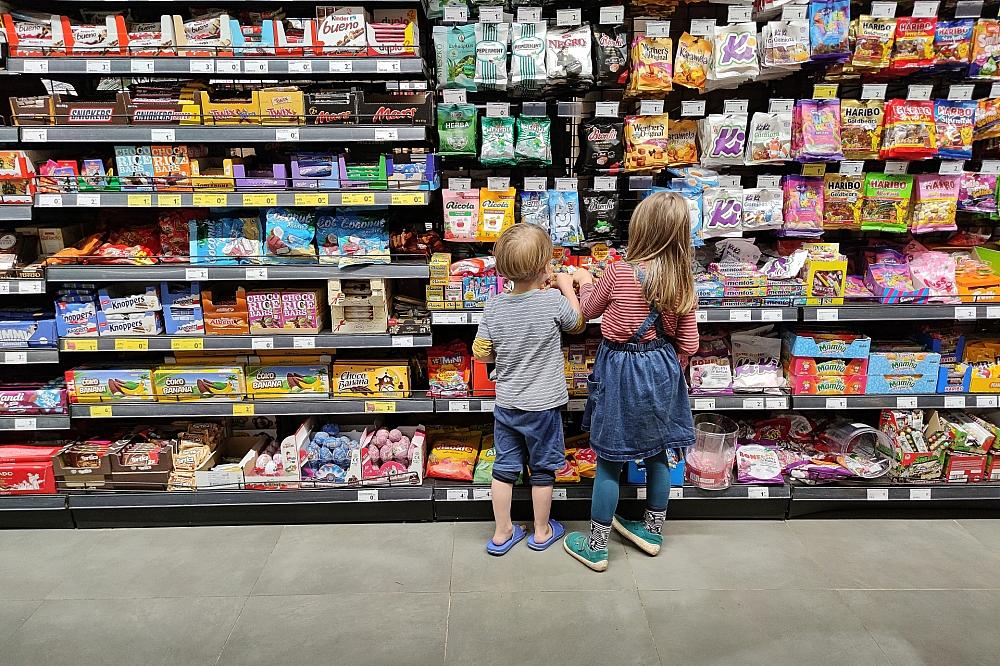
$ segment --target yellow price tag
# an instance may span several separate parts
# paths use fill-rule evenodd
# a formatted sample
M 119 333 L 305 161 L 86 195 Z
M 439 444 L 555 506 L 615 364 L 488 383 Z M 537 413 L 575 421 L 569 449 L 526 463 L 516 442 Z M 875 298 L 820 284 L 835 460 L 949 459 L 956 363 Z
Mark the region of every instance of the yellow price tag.
M 146 194 L 131 194 L 127 196 L 127 207 L 152 207 L 152 195 Z
M 147 351 L 149 348 L 149 344 L 148 339 L 135 339 L 124 338 L 115 340 L 115 351 Z
M 204 340 L 201 338 L 180 338 L 171 340 L 171 350 L 204 350 Z
M 821 162 L 817 163 L 806 163 L 802 165 L 802 175 L 807 176 L 824 176 L 826 169 L 826 163 Z
M 252 403 L 234 403 L 232 413 L 235 416 L 253 416 L 255 413 L 255 405 Z
M 296 193 L 294 196 L 294 204 L 297 206 L 329 206 L 329 195 L 324 193 L 322 194 Z
M 424 205 L 424 195 L 421 193 L 394 193 L 391 194 L 391 205 Z
M 78 340 L 68 339 L 63 339 L 63 349 L 66 351 L 98 351 L 98 339 L 82 339 Z
M 244 194 L 242 197 L 242 204 L 247 207 L 260 206 L 277 206 L 277 194 Z
M 343 205 L 375 205 L 375 197 L 374 193 L 343 193 L 341 199 Z
M 365 412 L 382 413 L 387 413 L 396 412 L 396 403 L 393 401 L 365 401 Z
M 182 203 L 181 194 L 159 194 L 157 197 L 157 207 L 181 207 Z
M 217 194 L 195 193 L 192 197 L 192 202 L 195 207 L 225 207 L 227 204 L 227 198 L 226 194 Z
M 89 412 L 90 417 L 97 418 L 112 417 L 112 407 L 108 405 L 103 405 L 99 406 L 91 406 Z
M 814 92 L 813 99 L 833 99 L 837 97 L 838 88 L 838 84 L 816 84 L 814 87 Z

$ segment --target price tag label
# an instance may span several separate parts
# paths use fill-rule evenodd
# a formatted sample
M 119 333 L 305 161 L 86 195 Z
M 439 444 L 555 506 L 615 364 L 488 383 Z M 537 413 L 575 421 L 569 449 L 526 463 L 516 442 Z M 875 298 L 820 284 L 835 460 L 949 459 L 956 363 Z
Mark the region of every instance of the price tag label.
M 599 14 L 599 24 L 605 25 L 620 24 L 624 22 L 624 6 L 614 6 L 612 7 L 601 7 Z
M 256 193 L 252 194 L 242 194 L 242 205 L 248 207 L 252 207 L 277 206 L 277 194 L 263 194 Z
M 455 191 L 466 191 L 471 189 L 471 178 L 448 178 L 448 189 Z
M 149 344 L 148 339 L 139 339 L 119 338 L 115 340 L 115 351 L 147 351 L 149 348 Z
M 465 89 L 446 89 L 442 92 L 444 104 L 463 104 L 467 102 L 467 93 Z
M 98 406 L 91 406 L 89 409 L 89 414 L 91 418 L 108 418 L 113 416 L 111 405 L 100 405 Z
M 813 98 L 818 99 L 833 99 L 837 97 L 838 84 L 816 84 L 814 87 L 814 91 Z
M 568 411 L 584 411 L 586 406 L 586 399 L 572 399 L 568 401 L 567 408 Z
M 243 71 L 247 73 L 267 73 L 269 70 L 269 63 L 265 60 L 245 60 L 243 63 Z
M 649 190 L 652 186 L 652 176 L 630 176 L 628 183 L 630 191 L 642 191 Z
M 769 103 L 769 113 L 781 113 L 790 112 L 793 110 L 794 100 L 790 99 L 771 99 Z
M 390 205 L 397 206 L 402 206 L 423 205 L 425 202 L 425 196 L 423 193 L 415 192 L 402 193 L 394 192 L 390 196 Z
M 366 401 L 364 405 L 366 413 L 394 413 L 396 410 L 396 403 L 393 401 Z
M 641 486 L 636 489 L 636 500 L 645 500 L 647 497 L 647 490 L 645 486 Z
M 470 412 L 470 402 L 467 400 L 451 400 L 448 404 L 448 411 L 453 412 Z
M 719 186 L 725 188 L 738 188 L 742 186 L 741 176 L 718 176 Z
M 204 338 L 178 338 L 171 340 L 171 350 L 204 350 Z
M 412 335 L 394 335 L 392 338 L 391 344 L 393 348 L 408 348 L 414 346 L 414 339 Z
M 659 115 L 663 114 L 664 104 L 664 100 L 641 100 L 639 112 L 640 115 Z
M 918 406 L 918 399 L 914 396 L 900 396 L 896 398 L 896 407 L 900 409 L 916 409 Z
M 806 18 L 806 12 L 807 8 L 806 5 L 793 4 L 791 5 L 787 5 L 782 8 L 781 20 L 786 21 L 801 20 Z
M 309 60 L 287 60 L 287 66 L 289 73 L 312 73 L 313 69 L 312 64 Z
M 965 160 L 944 160 L 940 163 L 939 170 L 939 174 L 944 175 L 959 175 L 964 172 Z
M 907 99 L 912 100 L 929 100 L 933 91 L 933 85 L 908 85 Z
M 23 70 L 27 73 L 47 73 L 49 68 L 47 60 L 25 60 L 23 63 Z
M 856 176 L 862 174 L 864 170 L 865 161 L 841 161 L 839 168 L 839 174 L 846 175 Z
M 873 1 L 871 8 L 871 16 L 879 18 L 895 18 L 897 2 Z
M 472 488 L 472 499 L 475 501 L 490 500 L 492 499 L 491 490 L 490 488 Z
M 846 409 L 848 403 L 847 398 L 826 398 L 825 405 L 827 409 Z
M 593 189 L 596 191 L 613 191 L 617 190 L 617 181 L 616 177 L 610 176 L 595 176 L 593 183 Z
M 63 203 L 62 195 L 58 194 L 38 194 L 36 199 L 38 207 L 62 207 Z
M 461 7 L 445 7 L 443 13 L 443 21 L 446 23 L 466 23 L 468 20 L 468 11 L 467 7 L 463 6 Z
M 558 191 L 577 191 L 578 187 L 578 181 L 574 178 L 555 178 L 555 189 Z
M 728 114 L 735 113 L 747 113 L 749 101 L 745 99 L 727 99 L 724 103 L 724 113 Z
M 716 409 L 716 403 L 714 398 L 695 398 L 693 401 L 693 409 L 701 411 L 708 410 L 710 411 Z
M 938 16 L 939 2 L 935 1 L 915 0 L 911 14 L 914 17 L 923 17 L 925 18 L 934 17 Z
M 468 491 L 465 489 L 446 489 L 445 501 L 466 501 L 468 498 Z
M 98 341 L 95 339 L 64 339 L 62 342 L 64 351 L 76 351 L 80 352 L 87 351 L 98 351 Z
M 884 174 L 902 175 L 907 173 L 909 163 L 905 161 L 897 161 L 894 160 L 885 162 Z
M 543 177 L 526 177 L 524 180 L 523 187 L 524 191 L 533 192 L 541 192 L 547 190 L 547 178 Z
M 595 117 L 610 117 L 617 118 L 620 114 L 620 107 L 619 102 L 615 101 L 610 102 L 595 102 Z
M 127 197 L 127 207 L 152 207 L 152 195 L 146 194 L 129 194 Z
M 826 171 L 826 163 L 820 162 L 815 163 L 807 163 L 802 165 L 801 172 L 803 176 L 823 176 Z
M 210 73 L 215 71 L 215 62 L 211 60 L 191 60 L 189 66 L 189 71 L 193 73 Z
M 966 405 L 966 400 L 965 396 L 945 396 L 944 401 L 944 408 L 964 408 Z
M 783 314 L 782 310 L 778 309 L 773 310 L 769 309 L 770 310 L 762 310 L 760 313 L 760 317 L 761 321 L 783 321 Z
M 316 341 L 314 337 L 295 336 L 297 337 L 293 337 L 293 348 L 298 349 L 314 349 L 316 345 Z
M 888 494 L 888 489 L 884 488 L 870 488 L 866 490 L 866 497 L 867 501 L 886 501 L 889 499 Z
M 283 142 L 287 141 L 296 142 L 300 140 L 300 129 L 297 127 L 291 127 L 289 128 L 279 128 L 275 130 L 275 137 L 276 141 Z
M 442 312 L 436 311 L 432 313 L 432 323 L 435 325 L 460 325 L 468 323 L 465 313 L 449 312 Z
M 776 188 L 780 186 L 781 176 L 775 175 L 758 175 L 756 181 L 757 188 Z
M 151 73 L 154 71 L 154 60 L 138 59 L 133 59 L 129 61 L 130 72 L 134 74 Z
M 748 410 L 759 410 L 765 408 L 765 401 L 763 397 L 759 398 L 744 398 L 742 401 L 742 408 Z
M 357 502 L 375 502 L 379 501 L 379 493 L 378 489 L 371 489 L 369 490 L 361 490 L 357 491 Z
M 387 127 L 383 128 L 375 128 L 373 131 L 375 141 L 394 141 L 398 140 L 398 129 L 393 127 Z
M 255 415 L 255 405 L 252 403 L 234 403 L 232 406 L 232 416 L 251 416 Z
M 479 21 L 485 23 L 499 23 L 503 22 L 503 8 L 496 6 L 483 6 L 479 8 Z
M 269 350 L 274 348 L 274 342 L 273 338 L 267 337 L 256 337 L 251 339 L 251 349 L 257 350 L 260 349 L 264 349 Z
M 510 187 L 510 181 L 509 177 L 488 177 L 487 182 L 487 190 L 495 192 L 506 192 Z
M 706 104 L 705 100 L 686 100 L 681 102 L 681 117 L 704 117 L 706 110 Z
M 239 60 L 216 60 L 216 73 L 239 73 L 241 64 Z
M 111 71 L 110 60 L 102 59 L 86 59 L 85 69 L 87 73 L 107 73 Z
M 915 501 L 932 500 L 932 488 L 911 488 L 909 491 L 909 499 Z M 936 5 L 938 3 L 931 3 Z
M 986 319 L 996 319 L 1000 318 L 1000 306 L 987 306 L 986 311 Z
M 787 399 L 783 397 L 777 397 L 775 398 L 765 398 L 765 409 L 787 409 Z
M 510 104 L 501 102 L 488 102 L 486 106 L 486 113 L 487 117 L 509 117 L 510 113 Z
M 24 418 L 14 418 L 14 430 L 37 430 L 37 419 L 33 417 L 28 417 Z
M 480 404 L 480 411 L 492 413 L 495 407 L 495 400 L 482 400 Z
M 345 193 L 341 195 L 341 205 L 359 205 L 366 206 L 375 204 L 375 193 Z
M 747 22 L 751 20 L 751 15 L 752 7 L 749 5 L 729 5 L 727 13 L 727 22 L 731 24 Z
M 977 310 L 976 306 L 956 306 L 954 309 L 954 318 L 957 320 L 975 320 L 977 317 Z
M 669 493 L 669 500 L 678 500 L 683 499 L 684 495 L 683 487 L 671 487 Z
M 376 71 L 379 73 L 399 73 L 401 70 L 401 64 L 399 60 L 392 59 L 394 60 L 378 60 L 376 63 Z
M 765 486 L 752 486 L 747 488 L 747 495 L 748 499 L 769 499 L 769 488 Z
M 581 24 L 581 9 L 577 8 L 578 9 L 563 9 L 557 10 L 556 20 L 558 26 L 576 26 Z
M 185 268 L 185 281 L 200 281 L 208 279 L 209 272 L 207 268 Z
M 995 395 L 981 395 L 976 397 L 976 408 L 996 408 L 998 405 L 998 397 Z
M 717 21 L 714 19 L 691 19 L 689 33 L 694 36 L 700 36 L 704 37 L 713 35 Z
M 311 193 L 296 193 L 294 196 L 294 204 L 297 206 L 310 206 L 323 207 L 329 205 L 329 195 L 324 193 L 323 194 Z
M 956 4 L 955 15 L 956 18 L 977 18 L 981 16 L 984 3 L 983 0 L 959 0 Z
M 101 198 L 99 194 L 84 194 L 82 193 L 77 195 L 77 204 L 81 207 L 93 207 L 95 208 L 100 207 L 101 202 Z
M 887 84 L 862 84 L 861 99 L 865 100 L 872 99 L 886 99 Z
M 708 312 L 704 310 L 697 310 L 695 314 L 696 314 L 696 322 L 702 323 L 708 321 Z
M 192 196 L 192 205 L 196 207 L 225 207 L 227 204 L 227 195 L 223 193 L 194 193 Z
M 670 21 L 646 21 L 646 29 L 645 34 L 650 37 L 670 37 Z
M 980 172 L 990 174 L 1000 174 L 1000 160 L 983 160 L 981 164 Z
M 156 203 L 158 207 L 181 207 L 182 203 L 182 199 L 180 194 L 158 194 Z
M 330 73 L 346 74 L 353 72 L 353 62 L 350 60 L 335 60 L 329 62 L 328 67 Z
M 971 100 L 974 92 L 974 85 L 952 85 L 949 87 L 948 98 L 950 100 L 958 101 L 965 100 Z
M 738 310 L 729 310 L 729 322 L 748 322 L 752 320 L 752 311 L 748 309 L 742 309 Z
M 48 141 L 47 133 L 47 129 L 43 128 L 35 128 L 25 127 L 21 129 L 21 140 L 24 142 L 41 142 L 43 143 Z
M 6 352 L 3 354 L 4 364 L 26 364 L 28 360 L 27 352 Z
M 245 278 L 248 280 L 268 280 L 268 267 L 247 267 L 245 270 Z
M 541 20 L 541 7 L 518 7 L 517 9 L 516 16 L 517 22 L 521 23 L 532 22 L 536 22 Z
M 552 500 L 567 500 L 567 490 L 564 488 L 554 488 L 552 492 Z

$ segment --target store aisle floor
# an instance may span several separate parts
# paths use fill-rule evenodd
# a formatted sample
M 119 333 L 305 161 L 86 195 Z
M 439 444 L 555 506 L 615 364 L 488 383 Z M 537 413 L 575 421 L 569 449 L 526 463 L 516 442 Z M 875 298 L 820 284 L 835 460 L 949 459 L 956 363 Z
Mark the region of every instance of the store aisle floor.
M 799 521 L 786 522 L 668 522 L 665 550 L 653 559 L 613 538 L 609 571 L 599 575 L 584 569 L 558 549 L 536 554 L 521 544 L 506 557 L 493 559 L 482 551 L 491 530 L 489 523 L 239 527 L 0 532 L 0 664 L 245 664 L 316 663 L 339 664 L 799 664 L 996 664 L 996 620 L 1000 611 L 1000 525 L 999 521 Z

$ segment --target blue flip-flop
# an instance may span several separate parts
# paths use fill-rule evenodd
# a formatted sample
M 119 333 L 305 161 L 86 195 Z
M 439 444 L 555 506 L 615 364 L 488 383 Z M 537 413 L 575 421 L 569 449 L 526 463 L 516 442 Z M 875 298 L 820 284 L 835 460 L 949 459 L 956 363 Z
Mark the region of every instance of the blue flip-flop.
M 519 542 L 524 539 L 527 534 L 525 530 L 522 526 L 515 524 L 513 527 L 513 533 L 510 539 L 502 544 L 498 545 L 493 542 L 491 538 L 486 545 L 486 549 L 489 554 L 496 556 L 501 556 L 505 554 L 510 550 Z
M 565 533 L 565 527 L 557 521 L 551 519 L 548 521 L 552 531 L 552 535 L 544 543 L 537 543 L 534 538 L 534 533 L 528 539 L 527 546 L 533 550 L 538 551 L 542 551 L 546 549 L 556 541 L 562 538 Z

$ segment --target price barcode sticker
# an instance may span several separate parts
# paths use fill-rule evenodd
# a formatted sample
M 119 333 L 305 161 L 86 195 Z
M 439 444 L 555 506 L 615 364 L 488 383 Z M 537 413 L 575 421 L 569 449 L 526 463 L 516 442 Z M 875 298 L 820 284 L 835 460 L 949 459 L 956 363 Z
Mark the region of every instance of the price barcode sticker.
M 766 402 L 764 398 L 744 398 L 742 401 L 742 408 L 746 410 L 756 410 L 765 409 Z
M 861 99 L 865 100 L 874 99 L 885 99 L 887 92 L 887 84 L 862 84 Z
M 300 140 L 300 129 L 296 127 L 294 128 L 279 128 L 275 130 L 275 140 L 281 142 L 291 141 L 292 142 L 296 142 Z
M 977 306 L 956 306 L 954 309 L 954 318 L 957 320 L 975 320 L 977 317 Z
M 468 8 L 464 6 L 459 7 L 445 7 L 443 11 L 443 21 L 446 23 L 466 23 L 468 20 Z
M 741 177 L 737 175 L 727 176 L 729 175 L 718 175 L 719 186 L 725 188 L 740 188 L 742 185 Z
M 748 322 L 752 320 L 752 311 L 748 309 L 735 309 L 729 311 L 729 322 Z
M 758 175 L 756 181 L 757 188 L 776 188 L 780 186 L 781 176 L 777 175 Z
M 685 100 L 681 102 L 681 117 L 703 117 L 706 113 L 706 100 Z
M 287 60 L 287 68 L 290 73 L 312 73 L 312 62 L 305 60 Z
M 146 194 L 128 194 L 126 202 L 128 207 L 152 207 L 152 195 Z
M 129 63 L 130 72 L 134 74 L 151 73 L 154 71 L 154 60 L 138 59 L 132 59 Z
M 5 352 L 3 355 L 3 362 L 6 364 L 25 364 L 28 360 L 27 352 Z
M 646 21 L 646 25 L 645 34 L 650 37 L 670 37 L 670 21 L 657 21 Z
M 1000 318 L 1000 306 L 986 306 L 986 319 L 996 319 Z
M 613 176 L 595 176 L 593 183 L 593 189 L 596 191 L 613 191 L 617 190 L 617 178 Z
M 714 410 L 716 407 L 716 403 L 714 398 L 695 398 L 693 401 L 693 409 L 702 411 L 705 410 Z
M 482 400 L 480 403 L 480 411 L 492 413 L 495 408 L 495 400 Z
M 823 176 L 826 172 L 826 163 L 820 162 L 808 163 L 802 164 L 801 173 L 804 176 Z
M 564 488 L 554 488 L 552 492 L 552 500 L 567 500 L 567 490 Z
M 826 398 L 825 405 L 827 409 L 846 409 L 848 404 L 847 398 Z
M 393 127 L 388 127 L 384 128 L 374 128 L 374 141 L 394 141 L 398 140 L 398 129 Z
M 856 176 L 862 174 L 865 166 L 864 161 L 841 161 L 839 168 L 839 173 L 842 175 L 847 175 Z
M 908 85 L 907 100 L 914 100 L 918 101 L 929 100 L 933 91 L 933 85 L 922 85 Z
M 760 311 L 760 317 L 761 321 L 783 321 L 783 311 L 779 309 L 768 309 Z
M 488 102 L 486 105 L 486 113 L 487 117 L 509 117 L 510 113 L 510 104 L 503 102 Z
M 252 194 L 242 194 L 242 205 L 246 207 L 254 207 L 273 206 L 277 205 L 277 194 L 265 194 L 256 193 Z
M 915 0 L 911 13 L 911 16 L 915 17 L 928 18 L 938 16 L 939 5 L 939 1 Z
M 89 416 L 93 418 L 109 418 L 113 416 L 112 407 L 109 405 L 100 405 L 98 406 L 91 406 L 89 409 Z
M 994 395 L 980 395 L 976 397 L 976 408 L 996 408 L 998 405 L 998 396 Z
M 1000 160 L 983 160 L 981 164 L 980 172 L 990 174 L 1000 174 Z
M 193 73 L 210 73 L 215 71 L 215 62 L 211 60 L 191 60 L 189 64 L 189 71 Z
M 541 20 L 541 7 L 518 7 L 517 9 L 516 16 L 517 22 L 521 23 L 532 22 L 536 22 Z M 602 23 L 604 22 L 602 18 Z
M 965 162 L 964 160 L 942 160 L 939 167 L 939 174 L 944 175 L 959 175 L 964 172 Z
M 353 72 L 353 61 L 344 59 L 346 60 L 334 60 L 329 62 L 328 67 L 330 73 L 336 73 L 340 74 Z
M 574 9 L 557 9 L 556 20 L 558 26 L 576 26 L 581 24 L 581 9 L 578 8 Z
M 647 489 L 645 486 L 641 486 L 636 489 L 636 500 L 643 500 L 647 499 Z
M 27 73 L 47 73 L 49 69 L 47 60 L 24 60 L 23 65 L 23 71 Z
M 448 189 L 455 191 L 466 191 L 471 189 L 471 178 L 448 178 Z
M 376 63 L 376 71 L 379 73 L 399 73 L 401 70 L 401 64 L 399 60 L 392 59 L 394 60 L 378 60 Z
M 900 409 L 916 409 L 918 406 L 918 399 L 914 396 L 900 396 L 896 398 L 896 407 Z
M 578 180 L 574 178 L 555 178 L 555 189 L 558 191 L 577 191 L 578 187 Z
M 485 23 L 499 23 L 503 22 L 503 7 L 493 6 L 481 6 L 479 9 L 479 21 Z
M 110 60 L 102 59 L 87 59 L 85 67 L 86 72 L 91 73 L 107 73 L 111 71 Z
M 716 24 L 716 19 L 696 19 L 692 18 L 690 22 L 689 34 L 702 37 L 711 36 L 714 32 Z
M 787 409 L 788 405 L 787 398 L 783 397 L 777 397 L 773 398 L 765 398 L 765 409 Z
M 14 418 L 14 430 L 37 430 L 37 419 L 33 417 L 27 417 L 23 418 Z
M 974 85 L 950 85 L 947 99 L 955 101 L 971 100 L 974 92 Z
M 659 115 L 663 114 L 664 108 L 664 100 L 641 100 L 640 103 L 639 115 Z
M 448 411 L 453 412 L 470 412 L 470 402 L 467 400 L 450 400 L 448 404 Z
M 47 129 L 43 128 L 36 128 L 26 127 L 21 129 L 21 140 L 24 142 L 48 142 Z
M 467 93 L 465 89 L 445 89 L 442 93 L 444 104 L 465 104 L 467 101 Z
M 251 349 L 257 350 L 258 349 L 274 349 L 274 339 L 269 337 L 255 337 L 251 339 Z
M 227 205 L 228 201 L 226 194 L 218 194 L 194 193 L 192 196 L 192 205 L 196 207 L 223 207 Z
M 984 3 L 983 0 L 957 0 L 955 11 L 955 18 L 976 18 L 981 17 Z
M 619 6 L 605 7 L 600 7 L 599 18 L 599 23 L 604 25 L 619 24 L 624 23 L 624 7 L 620 5 Z
M 769 499 L 769 488 L 765 486 L 750 486 L 747 490 L 747 495 L 748 499 Z
M 871 16 L 878 18 L 894 18 L 896 14 L 897 2 L 892 2 L 880 1 L 876 0 L 871 3 Z
M 727 22 L 731 24 L 747 22 L 751 20 L 752 7 L 749 5 L 729 5 L 727 13 Z
M 365 411 L 367 413 L 392 413 L 396 412 L 396 401 L 366 401 L 364 405 Z
M 185 268 L 185 281 L 200 281 L 208 279 L 209 272 L 207 268 Z
M 411 335 L 394 335 L 392 338 L 391 344 L 393 348 L 408 348 L 414 346 L 414 337 Z
M 884 488 L 870 488 L 866 490 L 866 501 L 887 501 L 889 498 L 888 493 L 888 489 Z
M 796 4 L 791 4 L 783 7 L 782 9 L 781 20 L 786 21 L 801 20 L 806 18 L 807 9 L 806 5 Z
M 379 501 L 379 493 L 378 489 L 371 489 L 369 490 L 361 490 L 357 491 L 357 502 L 375 502 Z
M 269 70 L 269 63 L 265 60 L 245 60 L 243 63 L 243 71 L 247 73 L 267 73 Z
M 510 187 L 510 181 L 509 177 L 488 177 L 487 182 L 487 190 L 495 192 L 506 192 Z
M 749 101 L 745 99 L 727 99 L 724 103 L 724 113 L 728 114 L 735 113 L 747 113 Z
M 708 322 L 708 312 L 704 310 L 698 310 L 695 312 L 696 316 L 696 322 Z
M 620 103 L 616 101 L 606 102 L 606 101 L 595 103 L 595 117 L 608 117 L 617 118 L 620 114 Z
M 777 113 L 792 112 L 794 104 L 794 99 L 771 99 L 769 103 L 769 113 Z
M 171 340 L 171 350 L 204 350 L 204 338 L 179 338 Z
M 99 194 L 84 194 L 82 193 L 77 195 L 77 205 L 81 207 L 100 207 L 101 202 L 101 198 Z M 159 195 L 161 199 L 165 195 Z
M 116 338 L 114 345 L 116 351 L 147 351 L 149 348 L 149 343 L 148 339 Z
M 375 193 L 343 193 L 341 196 L 341 205 L 352 205 L 369 206 L 375 204 Z
M 316 346 L 316 339 L 313 337 L 297 336 L 293 338 L 292 343 L 293 348 L 298 349 L 314 349 Z
M 445 498 L 446 501 L 464 501 L 468 499 L 468 491 L 465 489 L 446 489 L 446 493 Z
M 547 178 L 543 177 L 524 177 L 523 190 L 529 192 L 541 192 L 547 190 Z
M 492 499 L 491 488 L 472 488 L 472 500 L 477 501 L 490 500 Z
M 923 501 L 932 499 L 932 488 L 911 488 L 909 491 L 909 499 L 915 501 Z
M 684 498 L 684 491 L 683 487 L 671 487 L 669 493 L 669 499 L 674 500 L 679 500 Z
M 884 173 L 896 175 L 903 175 L 907 173 L 909 165 L 907 161 L 890 160 L 885 162 Z
M 63 203 L 62 195 L 58 194 L 37 194 L 36 205 L 39 207 L 62 207 Z
M 944 408 L 964 408 L 966 405 L 966 400 L 965 396 L 944 396 Z
M 234 403 L 232 406 L 232 416 L 255 416 L 255 405 L 252 403 Z
M 813 91 L 813 99 L 835 99 L 837 96 L 838 84 L 815 84 Z
M 216 73 L 230 73 L 235 74 L 240 72 L 241 64 L 241 60 L 217 60 L 215 64 L 215 69 Z

